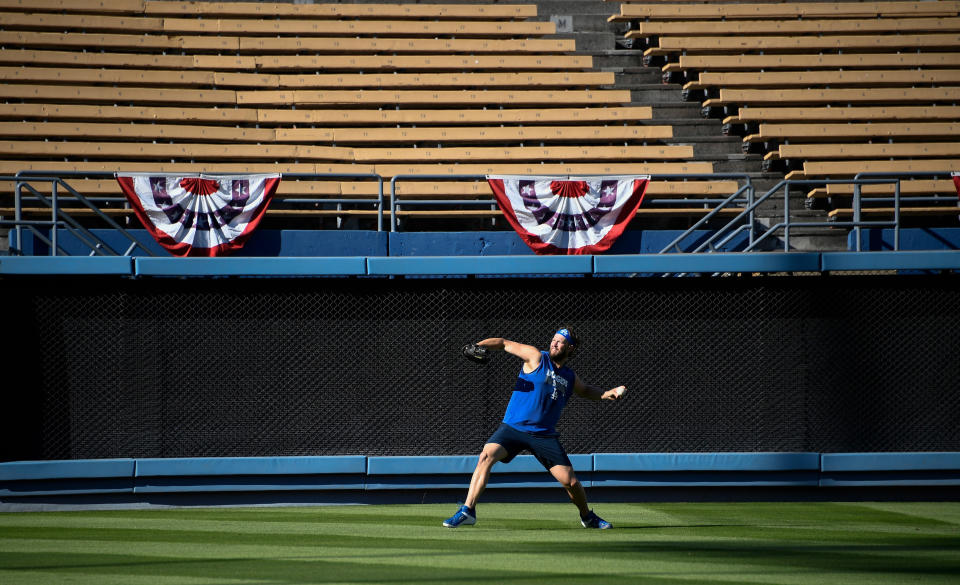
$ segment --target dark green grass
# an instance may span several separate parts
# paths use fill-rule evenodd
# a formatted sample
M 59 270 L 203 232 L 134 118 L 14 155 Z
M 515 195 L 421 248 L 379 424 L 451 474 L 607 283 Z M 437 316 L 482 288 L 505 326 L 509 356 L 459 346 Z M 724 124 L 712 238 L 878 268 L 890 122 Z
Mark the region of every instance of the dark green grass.
M 456 506 L 356 506 L 344 507 L 181 509 L 0 514 L 0 584 L 42 583 L 151 584 L 184 583 L 510 583 L 526 585 L 588 583 L 758 583 L 767 584 L 854 583 L 960 583 L 960 503 L 673 503 L 669 504 L 602 504 L 595 509 L 616 527 L 605 532 L 582 529 L 571 504 L 482 504 L 478 526 L 449 530 L 440 525 Z

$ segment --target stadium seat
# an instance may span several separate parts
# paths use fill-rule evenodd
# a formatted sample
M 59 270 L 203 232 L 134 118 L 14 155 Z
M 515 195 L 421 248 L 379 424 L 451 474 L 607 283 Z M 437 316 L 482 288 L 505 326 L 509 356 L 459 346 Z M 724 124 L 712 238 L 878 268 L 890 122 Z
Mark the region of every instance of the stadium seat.
M 920 15 L 951 17 L 960 14 L 960 3 L 951 1 L 933 2 L 895 2 L 848 2 L 834 3 L 830 2 L 738 3 L 687 4 L 683 3 L 662 4 L 652 3 L 623 3 L 619 14 L 609 17 L 610 22 L 639 20 L 664 20 L 733 19 L 836 18 L 891 16 L 911 17 Z
M 463 4 L 320 4 L 121 1 L 107 6 L 97 1 L 38 0 L 27 7 L 15 2 L 0 6 L 5 21 L 0 40 L 0 165 L 0 173 L 79 171 L 379 173 L 387 179 L 399 174 L 570 174 L 711 173 L 712 162 L 695 160 L 693 146 L 674 143 L 671 125 L 653 123 L 651 107 L 634 105 L 630 90 L 613 90 L 614 73 L 596 70 L 590 54 L 576 53 L 574 39 L 556 37 L 554 23 L 536 19 L 536 5 Z M 283 184 L 271 214 L 376 213 L 373 207 L 343 210 L 286 205 L 285 201 L 354 197 L 373 201 L 378 192 L 372 181 L 335 179 Z M 687 200 L 730 195 L 717 190 L 738 188 L 734 181 L 713 181 L 710 186 L 674 181 L 657 197 Z M 403 184 L 401 197 L 489 197 L 489 187 L 421 185 Z M 70 182 L 100 198 L 117 197 L 112 180 L 78 177 Z M 127 213 L 111 206 L 110 213 Z

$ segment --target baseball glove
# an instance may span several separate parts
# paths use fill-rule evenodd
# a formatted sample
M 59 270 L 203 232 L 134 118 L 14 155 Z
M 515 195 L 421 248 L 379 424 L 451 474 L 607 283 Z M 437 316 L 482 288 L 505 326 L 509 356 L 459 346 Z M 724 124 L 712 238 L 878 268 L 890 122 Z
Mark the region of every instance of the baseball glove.
M 488 348 L 471 343 L 466 345 L 462 349 L 462 354 L 468 359 L 477 363 L 485 364 L 489 361 L 490 357 Z

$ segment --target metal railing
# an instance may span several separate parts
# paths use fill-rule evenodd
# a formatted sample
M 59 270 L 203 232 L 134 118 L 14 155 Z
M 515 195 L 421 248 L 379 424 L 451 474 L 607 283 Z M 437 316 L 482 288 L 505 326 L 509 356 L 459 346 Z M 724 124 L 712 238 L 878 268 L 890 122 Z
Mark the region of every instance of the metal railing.
M 751 235 L 750 243 L 743 251 L 752 251 L 774 234 L 783 230 L 783 251 L 791 250 L 791 229 L 806 227 L 851 227 L 856 235 L 856 250 L 861 251 L 861 227 L 892 227 L 894 231 L 894 249 L 899 251 L 901 223 L 901 180 L 908 178 L 950 176 L 950 171 L 937 172 L 895 173 L 860 173 L 852 179 L 826 179 L 782 180 L 753 202 L 691 252 L 713 252 L 722 247 L 740 232 L 750 229 Z M 831 184 L 850 184 L 854 185 L 853 202 L 853 217 L 851 221 L 796 221 L 791 218 L 789 204 L 792 186 L 821 186 Z M 752 235 L 756 230 L 752 215 L 758 207 L 782 190 L 783 194 L 783 220 L 769 227 L 756 237 Z M 894 218 L 890 220 L 867 221 L 862 219 L 863 203 L 894 202 Z M 891 183 L 894 187 L 893 197 L 863 197 L 862 186 Z M 946 201 L 949 199 L 938 197 L 916 197 L 910 201 Z M 717 212 L 730 203 L 725 203 L 713 211 Z
M 489 207 L 492 211 L 497 209 L 496 199 L 444 199 L 440 200 L 420 199 L 402 200 L 397 188 L 399 182 L 411 180 L 486 180 L 487 176 L 478 174 L 442 175 L 400 174 L 391 178 L 391 224 L 390 231 L 397 231 L 399 227 L 398 218 L 398 206 L 454 207 L 459 206 L 470 206 Z M 694 204 L 701 205 L 719 205 L 731 203 L 750 204 L 754 195 L 754 189 L 749 174 L 730 174 L 718 173 L 716 174 L 648 174 L 651 182 L 661 180 L 704 180 L 735 179 L 745 181 L 731 196 L 723 198 L 701 198 L 691 199 L 679 198 L 644 199 L 644 205 Z M 707 213 L 695 226 L 700 226 L 716 216 L 717 208 Z M 623 177 L 624 173 L 613 175 L 583 175 L 582 178 L 599 179 L 607 177 Z M 677 245 L 685 235 L 670 245 Z
M 14 176 L 0 176 L 0 182 L 14 182 L 14 220 L 0 220 L 0 224 L 13 226 L 13 239 L 11 243 L 11 253 L 22 254 L 24 229 L 29 230 L 36 239 L 48 246 L 50 256 L 69 255 L 60 245 L 59 232 L 64 229 L 85 246 L 91 250 L 89 255 L 120 256 L 129 256 L 139 247 L 146 255 L 156 255 L 126 229 L 105 213 L 97 204 L 120 204 L 123 209 L 129 209 L 129 203 L 124 196 L 87 197 L 68 183 L 67 179 L 87 178 L 92 179 L 115 178 L 116 172 L 55 171 L 22 171 Z M 344 179 L 371 179 L 377 182 L 377 198 L 312 198 L 308 197 L 284 198 L 284 202 L 295 204 L 313 204 L 336 205 L 338 210 L 342 210 L 341 205 L 375 205 L 377 216 L 376 221 L 377 231 L 383 231 L 384 181 L 380 175 L 371 173 L 284 173 L 281 178 L 301 180 Z M 123 252 L 117 251 L 74 218 L 70 212 L 81 207 L 63 207 L 64 194 L 78 202 L 109 227 L 131 242 Z M 24 219 L 24 200 L 38 202 L 50 209 L 50 219 Z M 37 183 L 45 183 L 51 185 L 49 197 L 36 188 Z M 43 232 L 49 228 L 49 236 Z
M 782 180 L 758 198 L 750 175 L 737 173 L 697 174 L 651 174 L 650 181 L 684 180 L 689 181 L 735 179 L 738 183 L 737 190 L 724 198 L 673 198 L 645 199 L 645 205 L 692 204 L 715 207 L 661 249 L 659 253 L 708 253 L 722 250 L 737 236 L 746 232 L 749 238 L 744 252 L 754 251 L 778 232 L 783 231 L 782 246 L 786 252 L 791 249 L 791 231 L 797 228 L 815 227 L 852 228 L 855 235 L 857 251 L 862 251 L 861 227 L 892 227 L 894 231 L 894 250 L 900 249 L 901 211 L 901 180 L 908 178 L 933 177 L 950 177 L 950 171 L 907 173 L 860 173 L 852 179 L 824 179 Z M 20 253 L 23 246 L 23 230 L 30 230 L 37 239 L 47 245 L 52 256 L 66 253 L 60 245 L 58 232 L 64 229 L 90 249 L 90 255 L 130 255 L 138 248 L 148 255 L 155 255 L 128 231 L 100 209 L 95 203 L 121 203 L 126 210 L 130 207 L 124 196 L 86 197 L 68 183 L 66 178 L 114 178 L 115 172 L 67 172 L 23 171 L 14 176 L 1 176 L 0 181 L 14 182 L 14 220 L 0 220 L 0 225 L 13 225 L 12 253 Z M 853 184 L 853 216 L 851 221 L 795 221 L 790 214 L 791 187 L 831 184 Z M 442 180 L 462 180 L 485 181 L 487 176 L 474 174 L 449 175 L 400 174 L 390 180 L 390 232 L 398 231 L 400 207 L 443 207 L 476 206 L 497 210 L 496 199 L 402 199 L 397 185 L 403 181 Z M 284 173 L 283 178 L 298 180 L 344 179 L 371 179 L 377 182 L 377 198 L 283 198 L 287 203 L 336 205 L 339 212 L 343 205 L 375 205 L 377 231 L 383 231 L 384 199 L 384 180 L 380 175 L 369 173 Z M 130 244 L 123 252 L 117 251 L 70 215 L 71 208 L 60 205 L 68 195 L 128 240 Z M 745 205 L 735 216 L 691 250 L 682 250 L 682 242 L 733 205 Z M 758 207 L 778 195 L 782 192 L 783 220 L 761 230 L 757 227 L 756 214 Z M 861 218 L 864 203 L 893 203 L 893 220 L 868 221 Z M 23 219 L 23 200 L 38 201 L 50 209 L 49 219 Z M 862 190 L 865 185 L 893 184 L 893 196 L 864 196 Z M 956 199 L 933 197 L 910 197 L 911 201 L 943 202 Z M 38 182 L 50 184 L 49 198 L 35 187 Z M 619 175 L 587 175 L 583 177 L 600 179 Z M 49 237 L 42 232 L 49 228 Z
M 65 229 L 79 241 L 91 250 L 89 255 L 116 256 L 128 256 L 138 247 L 151 256 L 156 255 L 141 243 L 131 234 L 101 210 L 91 199 L 84 196 L 64 180 L 64 176 L 111 177 L 114 173 L 98 172 L 66 172 L 23 171 L 12 177 L 0 177 L 0 181 L 15 181 L 14 195 L 15 217 L 13 221 L 3 220 L 2 223 L 14 225 L 14 239 L 10 250 L 22 254 L 23 244 L 23 228 L 29 229 L 36 238 L 47 245 L 51 256 L 68 255 L 59 244 L 59 233 L 61 228 Z M 130 241 L 129 247 L 121 254 L 71 216 L 68 208 L 61 207 L 62 189 L 109 226 Z M 31 194 L 30 199 L 38 201 L 50 209 L 51 217 L 49 221 L 24 219 L 23 214 L 24 188 Z M 50 184 L 50 197 L 48 198 L 34 187 L 37 182 Z M 49 238 L 40 231 L 39 227 L 50 227 Z

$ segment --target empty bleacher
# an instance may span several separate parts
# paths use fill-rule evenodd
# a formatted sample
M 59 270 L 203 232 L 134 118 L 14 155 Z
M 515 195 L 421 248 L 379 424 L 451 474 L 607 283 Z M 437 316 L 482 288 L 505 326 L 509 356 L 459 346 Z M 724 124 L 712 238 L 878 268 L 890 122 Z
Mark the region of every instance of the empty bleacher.
M 696 158 L 692 145 L 668 143 L 675 129 L 655 121 L 650 107 L 637 106 L 630 91 L 615 88 L 614 72 L 597 70 L 590 55 L 577 54 L 574 40 L 556 36 L 554 23 L 537 20 L 535 4 L 319 4 L 143 1 L 101 2 L 95 0 L 23 2 L 0 0 L 0 175 L 23 171 L 60 173 L 132 171 L 232 173 L 239 172 L 378 174 L 388 181 L 396 175 L 431 175 L 430 180 L 398 182 L 398 193 L 411 198 L 492 199 L 488 186 L 475 178 L 444 181 L 432 175 L 528 174 L 541 175 L 712 173 L 714 164 Z M 283 181 L 269 216 L 375 216 L 376 183 L 367 179 L 329 177 L 323 180 Z M 736 191 L 735 181 L 671 181 L 656 189 L 667 199 L 714 197 Z M 119 192 L 100 176 L 70 178 L 80 191 L 102 196 L 112 214 L 130 215 L 108 199 Z M 456 207 L 406 210 L 397 213 L 425 216 L 496 216 L 492 211 Z M 681 203 L 674 208 L 678 217 L 704 215 L 710 205 Z M 370 198 L 371 204 L 346 207 L 321 200 L 342 197 Z M 6 184 L 0 212 L 9 216 L 11 184 Z M 671 212 L 668 208 L 640 210 L 653 216 Z
M 723 119 L 724 133 L 743 137 L 743 151 L 763 155 L 765 171 L 783 173 L 788 180 L 848 179 L 862 173 L 919 173 L 915 179 L 901 182 L 902 214 L 922 218 L 925 224 L 956 223 L 957 192 L 947 176 L 960 165 L 960 2 L 931 0 L 837 3 L 816 2 L 720 3 L 654 2 L 624 3 L 610 21 L 630 26 L 625 35 L 644 51 L 644 63 L 661 68 L 664 82 L 683 83 L 685 99 L 701 102 L 703 116 Z M 830 184 L 808 188 L 808 207 L 823 208 L 834 218 L 851 218 L 853 185 Z M 893 184 L 864 186 L 865 215 L 893 216 Z

